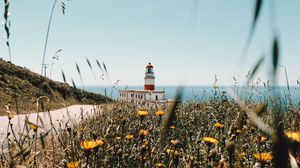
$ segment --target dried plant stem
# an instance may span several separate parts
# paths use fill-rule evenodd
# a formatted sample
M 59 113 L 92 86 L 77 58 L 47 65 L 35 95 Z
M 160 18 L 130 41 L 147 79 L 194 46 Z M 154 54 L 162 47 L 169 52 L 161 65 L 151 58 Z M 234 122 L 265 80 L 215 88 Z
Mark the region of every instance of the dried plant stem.
M 50 17 L 47 30 L 46 38 L 44 48 L 43 55 L 41 71 L 41 75 L 43 75 L 43 72 L 45 63 L 45 59 L 47 48 L 49 34 L 52 20 L 53 15 L 56 4 L 58 0 L 54 0 L 54 2 L 52 8 Z

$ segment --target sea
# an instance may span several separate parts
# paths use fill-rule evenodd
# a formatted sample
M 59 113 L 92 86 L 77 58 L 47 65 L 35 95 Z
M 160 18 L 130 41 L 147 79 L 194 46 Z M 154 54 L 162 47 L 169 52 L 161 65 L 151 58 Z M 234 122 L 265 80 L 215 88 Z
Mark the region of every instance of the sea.
M 295 104 L 299 104 L 300 100 L 300 86 L 290 86 L 289 89 L 285 86 L 268 87 L 260 86 L 254 86 L 256 87 L 248 86 L 221 86 L 217 87 L 207 86 L 183 86 L 182 89 L 182 94 L 181 99 L 183 102 L 187 102 L 191 101 L 195 102 L 200 101 L 207 101 L 212 99 L 216 97 L 225 97 L 229 100 L 233 98 L 227 93 L 232 92 L 243 101 L 263 102 L 269 100 L 276 95 L 281 101 L 285 102 L 289 102 Z M 143 90 L 143 86 L 125 86 L 103 87 L 97 87 L 93 86 L 91 87 L 85 87 L 84 89 L 91 92 L 98 93 L 105 95 L 112 98 L 116 100 L 118 97 L 118 90 Z M 164 90 L 165 92 L 166 99 L 174 99 L 175 96 L 180 87 L 176 86 L 156 86 L 155 90 Z

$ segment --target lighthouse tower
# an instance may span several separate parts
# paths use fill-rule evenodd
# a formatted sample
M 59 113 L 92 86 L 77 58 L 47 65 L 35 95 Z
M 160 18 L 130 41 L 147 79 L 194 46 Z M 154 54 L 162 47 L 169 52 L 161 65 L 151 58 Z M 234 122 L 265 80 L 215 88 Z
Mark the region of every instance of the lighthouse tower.
M 155 90 L 155 76 L 153 71 L 153 67 L 151 63 L 149 62 L 147 66 L 146 67 L 145 75 L 144 80 L 145 78 L 144 90 Z
M 129 90 L 127 89 L 123 90 L 119 90 L 119 96 L 118 100 L 122 102 L 132 102 L 141 107 L 154 104 L 158 105 L 158 108 L 160 105 L 164 105 L 168 102 L 165 97 L 165 91 L 163 90 L 155 90 L 155 77 L 152 64 L 148 63 L 146 67 L 145 76 L 144 90 Z

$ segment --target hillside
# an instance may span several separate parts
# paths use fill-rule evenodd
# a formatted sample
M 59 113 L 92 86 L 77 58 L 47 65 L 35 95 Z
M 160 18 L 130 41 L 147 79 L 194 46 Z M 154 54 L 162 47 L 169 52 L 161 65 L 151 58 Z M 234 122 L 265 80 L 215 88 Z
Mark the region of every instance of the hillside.
M 55 109 L 74 104 L 98 104 L 108 102 L 112 100 L 101 95 L 85 91 L 72 87 L 67 84 L 51 80 L 20 66 L 17 66 L 0 58 L 0 115 L 6 115 L 6 106 L 9 105 L 11 111 L 22 113 L 26 113 L 36 111 L 36 104 L 38 98 L 42 96 L 47 96 L 49 99 L 49 101 L 44 100 L 39 102 L 39 111 L 42 111 L 51 109 Z

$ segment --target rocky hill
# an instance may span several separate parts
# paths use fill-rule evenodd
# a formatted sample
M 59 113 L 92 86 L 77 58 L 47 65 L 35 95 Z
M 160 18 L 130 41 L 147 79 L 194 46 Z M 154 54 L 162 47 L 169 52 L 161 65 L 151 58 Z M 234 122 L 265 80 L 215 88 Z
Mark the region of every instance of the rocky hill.
M 0 115 L 5 115 L 8 106 L 12 112 L 21 113 L 26 113 L 30 112 L 37 111 L 37 106 L 39 111 L 43 111 L 51 109 L 55 109 L 74 104 L 97 104 L 104 103 L 112 101 L 112 100 L 104 96 L 74 88 L 65 83 L 57 82 L 49 79 L 20 66 L 17 66 L 0 58 Z M 39 101 L 37 104 L 37 99 Z

